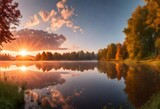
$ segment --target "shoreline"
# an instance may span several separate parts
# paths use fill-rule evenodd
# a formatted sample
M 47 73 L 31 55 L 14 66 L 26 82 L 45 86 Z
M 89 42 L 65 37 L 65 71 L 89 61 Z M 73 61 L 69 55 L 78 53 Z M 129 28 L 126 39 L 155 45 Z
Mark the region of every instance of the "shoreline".
M 160 66 L 160 60 L 156 59 L 149 59 L 143 60 L 139 60 L 125 59 L 127 60 L 122 60 L 116 61 L 118 60 L 103 61 L 99 60 L 98 62 L 104 62 L 117 63 L 121 64 L 134 65 L 132 64 L 136 65 L 134 64 L 140 64 L 151 65 L 155 65 L 159 64 Z

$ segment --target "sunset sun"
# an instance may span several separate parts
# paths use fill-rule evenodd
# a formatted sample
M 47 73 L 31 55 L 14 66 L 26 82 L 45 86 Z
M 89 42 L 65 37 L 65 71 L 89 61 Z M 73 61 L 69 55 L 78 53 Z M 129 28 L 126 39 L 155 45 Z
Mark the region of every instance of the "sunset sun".
M 25 50 L 21 50 L 20 53 L 21 56 L 25 56 L 29 53 Z

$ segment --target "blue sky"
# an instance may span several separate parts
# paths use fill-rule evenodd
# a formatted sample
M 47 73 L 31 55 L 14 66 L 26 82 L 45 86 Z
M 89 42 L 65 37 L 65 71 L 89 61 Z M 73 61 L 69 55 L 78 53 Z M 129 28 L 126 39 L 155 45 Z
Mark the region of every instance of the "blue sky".
M 57 3 L 61 1 L 62 0 L 15 0 L 19 2 L 19 8 L 21 12 L 23 17 L 22 17 L 20 25 L 17 29 L 23 29 L 25 28 L 42 30 L 64 35 L 65 36 L 67 40 L 62 44 L 62 47 L 67 48 L 74 50 L 84 50 L 93 51 L 97 52 L 100 48 L 103 48 L 107 46 L 107 44 L 112 43 L 123 42 L 125 37 L 125 36 L 122 31 L 127 25 L 127 21 L 136 7 L 139 5 L 143 5 L 144 4 L 143 0 L 69 0 L 65 1 L 65 6 L 66 4 L 68 9 L 74 9 L 74 15 L 71 15 L 70 19 L 73 23 L 72 27 L 76 26 L 79 27 L 75 33 L 73 28 L 66 27 L 65 25 L 55 30 L 47 30 L 46 28 L 50 25 L 50 21 L 46 22 L 40 22 L 39 24 L 32 26 L 25 26 L 26 24 L 30 19 L 30 17 L 37 15 L 40 20 L 40 18 L 37 14 L 41 11 L 46 11 L 51 12 L 49 11 L 54 10 L 58 12 Z M 80 32 L 79 29 L 83 29 L 84 32 Z

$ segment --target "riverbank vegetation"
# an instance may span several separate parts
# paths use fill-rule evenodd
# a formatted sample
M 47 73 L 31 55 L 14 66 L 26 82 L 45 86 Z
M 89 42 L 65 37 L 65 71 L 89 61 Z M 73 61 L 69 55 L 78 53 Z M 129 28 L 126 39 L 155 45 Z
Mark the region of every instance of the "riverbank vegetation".
M 24 104 L 24 92 L 25 91 L 21 90 L 21 88 L 18 88 L 18 86 L 5 82 L 1 81 L 0 84 L 0 109 L 16 109 Z

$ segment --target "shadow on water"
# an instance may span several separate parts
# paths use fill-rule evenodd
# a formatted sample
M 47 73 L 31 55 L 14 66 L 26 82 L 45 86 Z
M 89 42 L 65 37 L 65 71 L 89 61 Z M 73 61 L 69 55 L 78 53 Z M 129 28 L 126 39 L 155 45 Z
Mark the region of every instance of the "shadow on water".
M 154 104 L 159 100 L 160 84 L 160 67 L 156 66 L 153 67 L 151 66 L 139 64 L 129 66 L 125 64 L 103 62 L 60 62 L 37 62 L 33 63 L 29 62 L 15 62 L 11 63 L 3 62 L 0 66 L 1 70 L 0 77 L 1 81 L 5 79 L 9 83 L 16 84 L 20 85 L 25 84 L 27 89 L 25 92 L 25 101 L 27 105 L 25 109 L 29 109 L 29 107 L 35 108 L 40 107 L 60 109 L 106 109 L 111 108 L 118 109 L 139 108 L 146 109 L 143 107 L 148 106 L 156 108 Z M 20 69 L 18 68 L 25 65 L 26 69 Z M 150 101 L 155 101 L 154 103 Z M 159 104 L 155 105 L 159 106 Z

